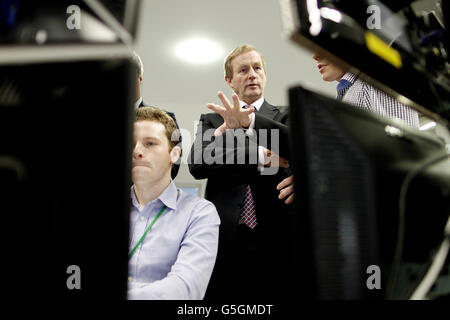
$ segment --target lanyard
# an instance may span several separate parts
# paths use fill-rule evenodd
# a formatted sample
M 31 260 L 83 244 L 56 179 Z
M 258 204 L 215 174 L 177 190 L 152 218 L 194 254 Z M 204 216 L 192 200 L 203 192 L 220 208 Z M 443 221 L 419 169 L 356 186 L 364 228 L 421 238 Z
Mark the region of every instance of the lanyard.
M 127 259 L 131 259 L 136 250 L 143 241 L 145 238 L 148 232 L 149 232 L 153 225 L 163 212 L 166 208 L 166 207 L 164 204 L 163 206 L 157 215 L 153 220 L 149 226 L 143 234 L 140 239 L 134 247 L 129 254 L 129 258 Z

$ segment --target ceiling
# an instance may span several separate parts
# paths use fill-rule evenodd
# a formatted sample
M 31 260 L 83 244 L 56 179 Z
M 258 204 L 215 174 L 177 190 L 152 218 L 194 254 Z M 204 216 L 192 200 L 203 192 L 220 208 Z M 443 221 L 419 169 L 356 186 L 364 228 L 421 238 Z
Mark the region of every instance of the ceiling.
M 333 96 L 336 84 L 326 83 L 322 81 L 309 52 L 305 51 L 282 35 L 282 24 L 277 0 L 229 0 L 225 1 L 215 0 L 152 0 L 142 1 L 135 45 L 136 50 L 140 55 L 144 64 L 144 78 L 142 93 L 145 101 L 150 104 L 167 106 L 189 104 L 200 104 L 204 106 L 207 102 L 218 102 L 217 91 L 221 90 L 230 95 L 231 91 L 225 83 L 223 73 L 223 61 L 226 55 L 237 46 L 245 43 L 255 46 L 265 57 L 267 72 L 267 82 L 265 98 L 275 105 L 287 105 L 287 89 L 297 83 Z M 174 53 L 174 48 L 179 42 L 194 36 L 201 36 L 217 42 L 223 49 L 221 58 L 211 63 L 202 65 L 183 62 Z

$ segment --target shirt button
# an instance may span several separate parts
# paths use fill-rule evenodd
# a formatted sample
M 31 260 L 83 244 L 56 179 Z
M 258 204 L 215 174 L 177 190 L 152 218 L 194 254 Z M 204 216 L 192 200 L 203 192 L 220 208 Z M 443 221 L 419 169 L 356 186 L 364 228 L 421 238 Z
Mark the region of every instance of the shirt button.
M 128 277 L 128 282 L 133 282 L 133 278 L 132 277 Z
M 145 219 L 144 215 L 143 217 L 142 215 L 140 218 L 141 221 L 144 221 Z

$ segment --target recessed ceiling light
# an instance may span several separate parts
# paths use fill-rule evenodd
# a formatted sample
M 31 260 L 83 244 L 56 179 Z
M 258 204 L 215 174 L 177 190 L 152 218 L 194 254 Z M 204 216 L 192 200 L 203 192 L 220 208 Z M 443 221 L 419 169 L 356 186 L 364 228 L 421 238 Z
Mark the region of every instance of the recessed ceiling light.
M 193 38 L 184 41 L 175 46 L 175 52 L 176 56 L 182 60 L 190 63 L 199 64 L 204 64 L 212 62 L 222 58 L 223 50 L 219 44 L 211 40 L 204 38 Z

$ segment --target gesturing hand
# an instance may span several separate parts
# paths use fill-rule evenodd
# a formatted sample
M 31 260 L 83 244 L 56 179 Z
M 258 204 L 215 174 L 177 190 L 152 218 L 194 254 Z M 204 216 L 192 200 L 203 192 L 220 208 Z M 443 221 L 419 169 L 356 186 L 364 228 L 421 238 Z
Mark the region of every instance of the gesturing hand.
M 254 107 L 245 109 L 241 108 L 237 94 L 233 93 L 232 97 L 233 101 L 232 105 L 223 92 L 219 91 L 218 96 L 224 106 L 222 106 L 208 102 L 207 106 L 209 109 L 221 115 L 224 120 L 224 122 L 221 126 L 217 128 L 214 134 L 217 136 L 222 134 L 228 129 L 233 129 L 241 127 L 248 128 L 251 122 L 251 114 L 255 111 Z
M 266 148 L 261 146 L 263 150 L 265 158 L 265 161 L 264 166 L 269 167 L 273 167 L 288 168 L 289 166 L 289 161 L 281 157 L 277 154 Z

